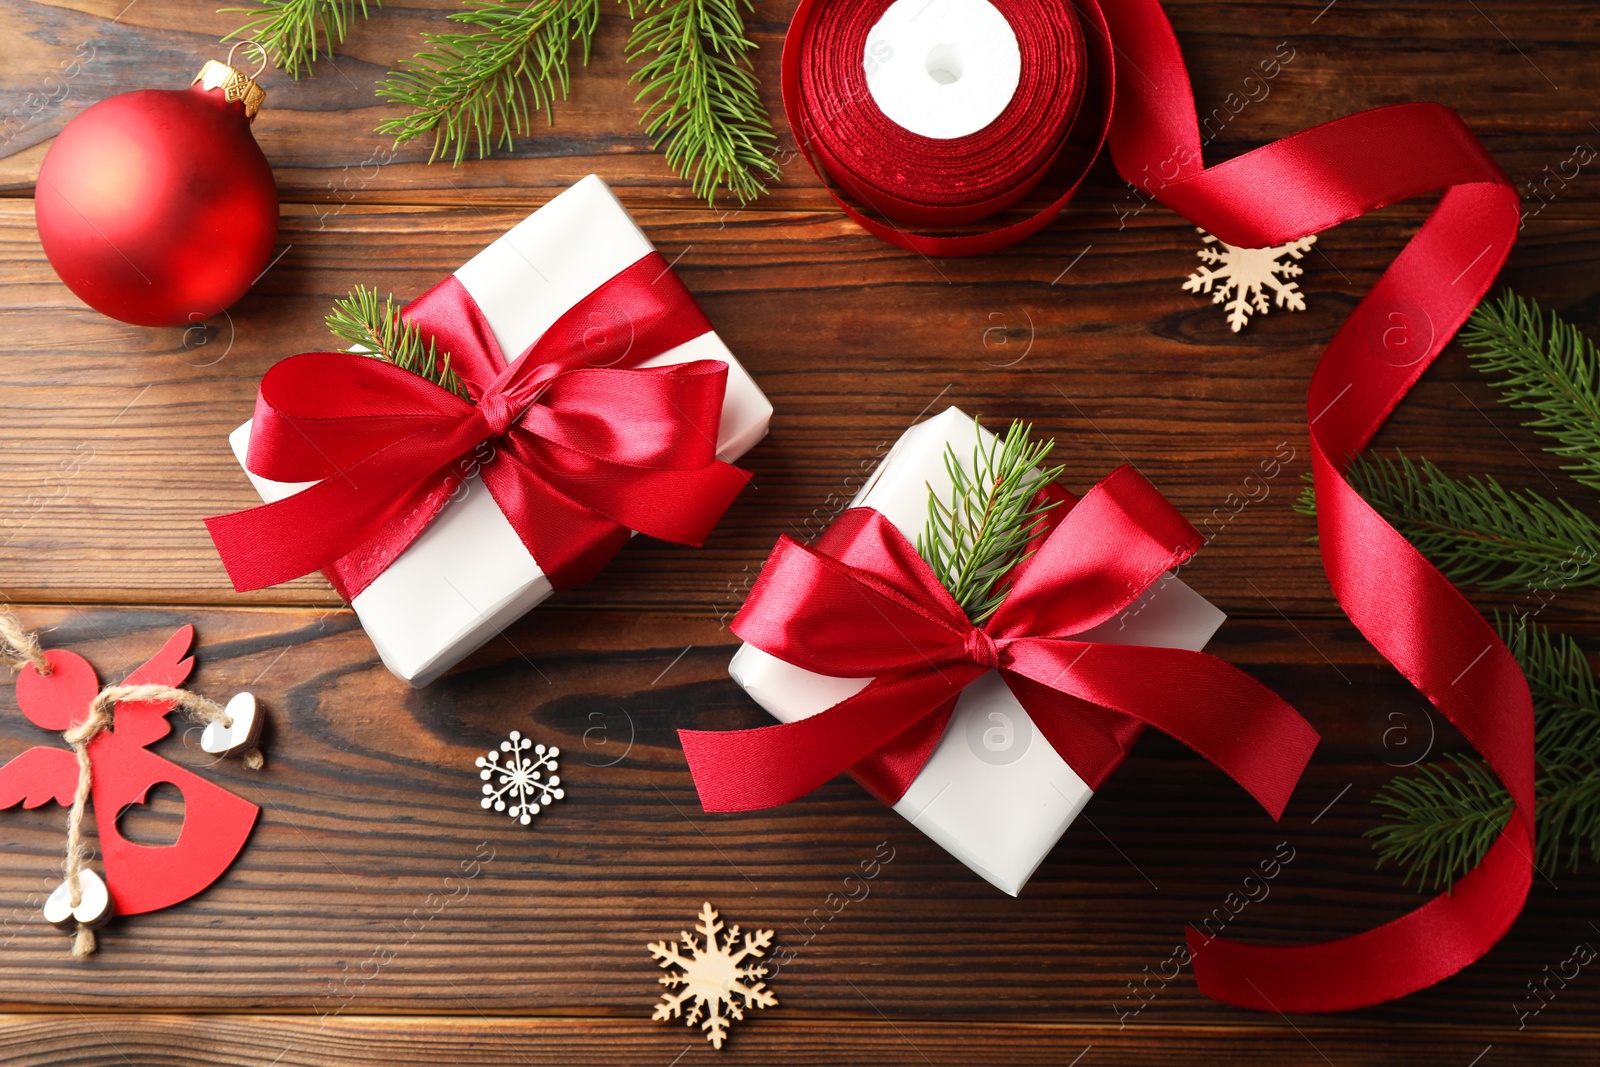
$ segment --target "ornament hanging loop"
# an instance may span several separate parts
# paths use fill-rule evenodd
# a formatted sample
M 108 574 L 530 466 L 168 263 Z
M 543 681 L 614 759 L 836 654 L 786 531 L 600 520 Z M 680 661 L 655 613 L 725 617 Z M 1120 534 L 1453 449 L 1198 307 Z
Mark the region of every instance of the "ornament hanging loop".
M 260 77 L 268 65 L 268 52 L 260 42 L 250 39 L 236 42 L 230 49 L 224 61 L 227 65 L 232 66 L 234 53 L 241 47 L 253 47 L 259 55 L 259 63 L 255 71 L 247 76 L 253 81 Z

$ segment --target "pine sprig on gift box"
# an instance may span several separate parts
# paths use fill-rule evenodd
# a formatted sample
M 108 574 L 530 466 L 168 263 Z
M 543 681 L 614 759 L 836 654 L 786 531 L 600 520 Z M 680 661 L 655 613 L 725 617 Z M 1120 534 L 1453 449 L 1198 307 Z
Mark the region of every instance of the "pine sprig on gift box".
M 510 148 L 515 136 L 530 133 L 532 112 L 543 110 L 549 119 L 552 101 L 569 93 L 571 48 L 578 43 L 586 65 L 599 17 L 599 0 L 524 0 L 518 3 L 475 0 L 463 11 L 450 14 L 450 19 L 469 28 L 470 32 L 423 35 L 430 46 L 388 76 L 378 89 L 380 97 L 411 109 L 408 114 L 382 121 L 376 129 L 403 142 L 430 132 L 435 138 L 429 162 L 447 155 L 459 165 L 472 145 L 481 159 L 497 144 Z
M 640 120 L 675 171 L 691 182 L 696 195 L 713 204 L 717 192 L 725 188 L 743 203 L 767 191 L 762 178 L 777 178 L 778 169 L 772 157 L 777 142 L 760 97 L 749 54 L 756 46 L 745 37 L 739 0 L 630 0 L 630 14 L 637 19 L 628 42 L 628 60 L 646 59 L 629 81 L 645 84 L 637 99 L 651 101 Z M 753 10 L 750 0 L 744 0 L 745 11 Z
M 1470 351 L 1473 366 L 1493 379 L 1501 401 L 1511 407 L 1535 413 L 1524 425 L 1554 443 L 1544 447 L 1552 454 L 1573 461 L 1563 465 L 1576 482 L 1600 490 L 1600 357 L 1593 342 L 1554 312 L 1547 318 L 1538 304 L 1508 291 L 1497 300 L 1477 307 L 1459 338 Z
M 359 352 L 384 361 L 416 374 L 464 399 L 470 399 L 464 384 L 450 365 L 450 354 L 438 352 L 435 338 L 429 336 L 425 341 L 419 328 L 404 320 L 391 294 L 380 299 L 378 290 L 359 286 L 337 302 L 325 321 L 328 329 Z
M 304 69 L 308 71 L 323 51 L 331 57 L 336 46 L 342 43 L 358 14 L 363 20 L 369 17 L 368 0 L 266 0 L 263 6 L 252 8 L 225 8 L 218 12 L 247 15 L 248 21 L 221 40 L 253 41 L 262 46 L 272 63 L 297 80 Z M 381 6 L 381 0 L 372 0 L 372 7 Z
M 1600 859 L 1600 688 L 1581 648 L 1570 636 L 1556 635 L 1533 621 L 1499 621 L 1499 631 L 1527 677 L 1534 705 L 1536 763 L 1536 861 L 1542 868 L 1564 863 L 1575 867 L 1585 853 Z M 1514 810 L 1510 797 L 1493 772 L 1474 756 L 1457 756 L 1451 765 L 1437 763 L 1420 766 L 1415 774 L 1395 778 L 1379 792 L 1374 802 L 1388 811 L 1382 824 L 1368 832 L 1382 862 L 1395 861 L 1420 888 L 1445 887 L 1479 863 Z
M 1029 424 L 1013 422 L 1003 439 L 980 433 L 969 463 L 947 446 L 944 462 L 953 484 L 948 502 L 930 488 L 927 523 L 915 542 L 919 553 L 975 625 L 982 625 L 999 608 L 1010 588 L 1009 572 L 1032 553 L 1028 547 L 1041 519 L 1057 502 L 1033 503 L 1039 487 L 1057 479 L 1064 468 L 1041 466 L 1054 447 L 1054 441 L 1032 442 Z
M 1414 461 L 1398 451 L 1394 460 L 1372 455 L 1356 455 L 1345 474 L 1352 487 L 1454 582 L 1494 590 L 1546 587 L 1600 586 L 1600 524 L 1565 501 L 1551 499 L 1531 491 L 1506 489 L 1493 477 L 1454 479 L 1426 459 Z M 1308 484 L 1296 505 L 1296 511 L 1314 516 L 1316 503 Z

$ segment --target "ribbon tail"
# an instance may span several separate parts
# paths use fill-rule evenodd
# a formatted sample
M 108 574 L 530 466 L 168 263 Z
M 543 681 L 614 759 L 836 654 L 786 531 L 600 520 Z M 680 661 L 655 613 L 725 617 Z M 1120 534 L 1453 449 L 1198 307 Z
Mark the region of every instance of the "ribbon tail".
M 1476 960 L 1510 930 L 1532 883 L 1531 840 L 1520 816 L 1515 815 L 1480 865 L 1421 908 L 1381 926 L 1341 940 L 1300 947 L 1263 946 L 1207 936 L 1190 926 L 1187 935 L 1199 988 L 1207 996 L 1242 1008 L 1275 1012 L 1317 1013 L 1350 1010 L 1395 999 L 1445 979 Z M 1457 951 L 1457 946 L 1471 946 L 1471 952 Z
M 441 495 L 442 468 L 483 438 L 480 419 L 441 422 L 384 446 L 335 475 L 276 502 L 204 520 L 236 590 L 243 592 L 275 585 L 329 567 L 356 547 L 370 541 L 387 524 L 398 524 L 407 544 L 443 504 L 447 489 Z
M 800 798 L 856 764 L 942 706 L 983 671 L 963 663 L 875 683 L 824 712 L 793 722 L 736 731 L 679 730 L 679 737 L 704 810 L 711 812 L 745 811 L 778 806 Z
M 1230 776 L 1275 818 L 1279 818 L 1320 738 L 1309 723 L 1275 693 L 1238 668 L 1205 653 L 1177 649 L 1108 645 L 1046 639 L 1021 639 L 1011 644 L 1007 678 L 1014 673 L 1036 683 L 1142 721 L 1177 739 Z M 1070 704 L 1040 703 L 1033 687 L 1017 687 L 1014 691 L 1046 737 L 1065 728 L 1052 719 L 1072 713 Z

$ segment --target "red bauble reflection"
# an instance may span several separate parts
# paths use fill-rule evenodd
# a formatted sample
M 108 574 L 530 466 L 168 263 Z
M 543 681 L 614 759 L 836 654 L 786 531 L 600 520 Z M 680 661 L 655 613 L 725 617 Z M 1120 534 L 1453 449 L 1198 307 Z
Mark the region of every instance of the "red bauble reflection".
M 228 100 L 223 90 L 195 85 L 180 91 L 144 90 L 117 95 L 88 108 L 65 127 L 43 160 L 34 204 L 40 239 L 53 268 L 70 289 L 92 307 L 115 319 L 142 326 L 184 325 L 206 319 L 239 299 L 267 265 L 278 233 L 278 198 L 270 167 L 252 135 L 244 102 Z

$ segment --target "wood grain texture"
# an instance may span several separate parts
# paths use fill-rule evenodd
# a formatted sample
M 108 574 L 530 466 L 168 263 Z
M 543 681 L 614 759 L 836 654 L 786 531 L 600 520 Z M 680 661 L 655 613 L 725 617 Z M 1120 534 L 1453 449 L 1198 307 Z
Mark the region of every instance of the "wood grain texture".
M 668 1067 L 673 1064 L 900 1067 L 995 1064 L 1011 1067 L 1063 1067 L 1074 1062 L 1112 1067 L 1146 1067 L 1153 1062 L 1224 1063 L 1241 1067 L 1326 1067 L 1330 1054 L 1341 1067 L 1429 1067 L 1487 1061 L 1486 1048 L 1501 1062 L 1563 1067 L 1592 1063 L 1592 1038 L 1584 1031 L 1551 1028 L 1527 1035 L 1511 1045 L 1493 1043 L 1498 1034 L 1486 1027 L 1422 1029 L 1425 1043 L 1397 1043 L 1394 1030 L 1377 1026 L 1331 1027 L 1314 1024 L 1218 1028 L 1152 1027 L 1137 1031 L 1098 1027 L 892 1022 L 880 1019 L 844 1019 L 799 1023 L 771 1018 L 733 1034 L 721 1052 L 687 1042 L 688 1030 L 634 1021 L 547 1018 L 369 1017 L 309 1020 L 270 1016 L 212 1015 L 204 1016 L 53 1015 L 0 1018 L 0 1051 L 14 1067 L 81 1067 L 85 1064 L 182 1064 L 186 1067 L 346 1067 L 371 1064 L 401 1067 L 471 1064 L 475 1067 L 583 1067 L 620 1064 Z
M 1210 119 L 1208 157 L 1214 160 L 1370 106 L 1430 98 L 1458 108 L 1508 173 L 1552 203 L 1546 213 L 1579 212 L 1600 198 L 1600 183 L 1590 171 L 1557 181 L 1576 144 L 1600 144 L 1591 123 L 1600 121 L 1600 58 L 1590 46 L 1594 18 L 1583 4 L 1547 2 L 1462 6 L 1419 0 L 1390 4 L 1344 1 L 1324 11 L 1326 0 L 1232 5 L 1221 14 L 1208 0 L 1181 0 L 1167 5 L 1193 77 L 1198 115 Z M 649 146 L 623 54 L 629 21 L 616 5 L 606 5 L 592 60 L 574 81 L 572 95 L 513 149 L 471 166 L 426 165 L 430 143 L 413 142 L 396 150 L 373 127 L 397 110 L 375 97 L 374 88 L 393 67 L 422 47 L 420 33 L 445 31 L 453 0 L 413 0 L 384 6 L 372 21 L 357 24 L 334 61 L 320 60 L 313 76 L 295 82 L 274 71 L 261 80 L 269 95 L 255 126 L 286 200 L 341 203 L 476 201 L 524 205 L 541 201 L 590 171 L 599 171 L 634 205 L 696 204 L 692 194 Z M 239 25 L 243 18 L 182 0 L 3 0 L 9 61 L 0 73 L 0 96 L 23 111 L 0 135 L 0 190 L 28 194 L 50 138 L 81 108 L 124 88 L 183 85 L 208 58 L 222 58 L 216 39 Z M 756 63 L 768 109 L 779 116 L 778 63 L 781 41 L 796 0 L 760 4 L 746 25 L 759 48 Z M 783 177 L 763 207 L 824 207 L 829 202 L 777 116 Z M 1108 213 L 1127 190 L 1104 166 L 1076 200 L 1078 212 Z M 1278 55 L 1293 56 L 1264 88 L 1244 82 L 1258 63 Z M 82 58 L 73 75 L 62 77 L 62 62 Z
M 1190 569 L 1196 586 L 1231 614 L 1335 613 L 1310 536 L 1314 525 L 1291 509 L 1308 465 L 1304 389 L 1326 339 L 1403 243 L 1411 223 L 1384 219 L 1351 223 L 1324 237 L 1308 271 L 1309 311 L 1271 314 L 1234 336 L 1219 309 L 1179 288 L 1198 244 L 1192 228 L 1166 215 L 1052 230 L 997 258 L 936 263 L 880 244 L 829 212 L 766 212 L 720 223 L 692 212 L 640 210 L 637 216 L 776 406 L 772 434 L 742 461 L 756 478 L 700 551 L 638 539 L 592 585 L 561 595 L 562 604 L 729 611 L 781 532 L 814 533 L 848 499 L 889 444 L 923 412 L 953 403 L 996 422 L 1023 417 L 1060 440 L 1067 484 L 1082 490 L 1123 462 L 1134 463 L 1213 539 Z M 361 283 L 415 296 L 522 217 L 502 209 L 372 208 L 322 220 L 300 208 L 284 218 L 285 254 L 243 301 L 204 328 L 152 330 L 124 326 L 84 309 L 48 270 L 25 206 L 0 206 L 0 306 L 12 307 L 14 357 L 0 363 L 7 448 L 0 452 L 0 527 L 9 557 L 3 590 L 15 600 L 237 604 L 201 519 L 258 502 L 226 445 L 226 434 L 250 415 L 259 378 L 276 359 L 333 343 L 321 322 L 333 298 Z M 1490 472 L 1516 485 L 1562 476 L 1454 348 L 1401 407 L 1378 443 L 1432 456 L 1459 474 Z M 1574 266 L 1589 261 L 1600 227 L 1538 219 L 1518 246 L 1504 279 L 1593 326 L 1600 315 L 1600 277 Z M 251 595 L 246 602 L 336 605 L 335 594 L 317 576 Z M 1262 499 L 1239 511 L 1245 481 L 1272 455 L 1294 455 Z M 1550 612 L 1594 611 L 1600 596 L 1565 590 Z
M 1418 900 L 1372 858 L 1373 794 L 1403 766 L 1461 743 L 1338 614 L 1294 499 L 1306 466 L 1304 391 L 1322 347 L 1423 218 L 1427 202 L 1403 204 L 1323 234 L 1302 278 L 1310 310 L 1271 314 L 1234 336 L 1216 307 L 1180 290 L 1199 238 L 1170 211 L 1138 205 L 1103 159 L 1064 218 L 1024 244 L 980 260 L 932 261 L 878 244 L 841 219 L 778 119 L 783 180 L 758 204 L 706 209 L 648 146 L 621 56 L 629 20 L 612 7 L 570 100 L 512 151 L 454 169 L 371 132 L 388 113 L 372 89 L 458 2 L 388 4 L 301 83 L 274 73 L 256 130 L 284 196 L 281 257 L 236 308 L 190 331 L 128 328 L 90 312 L 57 281 L 37 244 L 29 196 L 49 140 L 81 108 L 116 91 L 183 84 L 240 18 L 188 0 L 0 0 L 0 598 L 116 680 L 186 620 L 200 628 L 195 688 L 219 700 L 248 687 L 267 709 L 267 769 L 256 775 L 199 751 L 199 728 L 178 730 L 155 750 L 263 806 L 257 831 L 228 875 L 184 906 L 111 924 L 88 965 L 36 913 L 58 876 L 66 815 L 58 807 L 0 812 L 0 1036 L 6 1065 L 637 1064 L 1193 1064 L 1486 1067 L 1591 1063 L 1600 1026 L 1600 978 L 1586 969 L 1534 1016 L 1529 988 L 1599 933 L 1600 867 L 1545 871 L 1512 933 L 1475 967 L 1401 1002 L 1335 1017 L 1286 1019 L 1237 1011 L 1199 996 L 1188 969 L 1164 979 L 1185 924 L 1222 921 L 1227 935 L 1287 944 L 1367 929 Z M 1146 737 L 1015 901 L 1000 895 L 845 778 L 777 811 L 713 817 L 699 810 L 674 731 L 766 722 L 725 675 L 734 640 L 725 627 L 778 534 L 820 530 L 903 428 L 949 402 L 997 421 L 1025 417 L 1058 438 L 1073 488 L 1131 461 L 1212 537 L 1184 578 L 1232 616 L 1213 647 L 1302 708 L 1325 739 L 1281 824 L 1274 825 L 1220 774 L 1165 738 Z M 331 300 L 360 282 L 415 296 L 574 179 L 595 171 L 612 184 L 776 405 L 772 434 L 745 461 L 757 477 L 701 551 L 637 540 L 591 585 L 559 595 L 424 692 L 385 673 L 353 617 L 316 577 L 244 597 L 232 594 L 199 520 L 255 501 L 224 443 L 273 361 L 330 344 L 321 322 Z M 1526 195 L 1526 223 L 1503 279 L 1600 335 L 1600 178 L 1573 153 L 1600 143 L 1600 25 L 1581 3 L 1170 2 L 1214 160 L 1376 104 L 1435 98 L 1458 109 Z M 658 972 L 644 945 L 683 930 L 706 899 L 733 921 L 778 929 L 780 1006 L 736 1028 L 721 1055 L 682 1025 L 648 1022 Z M 1378 439 L 1467 473 L 1582 499 L 1452 346 Z M 515 727 L 563 748 L 568 798 L 526 828 L 480 809 L 474 759 Z M 750 17 L 765 94 L 776 115 L 777 50 L 795 2 L 780 0 Z M 1561 590 L 1541 616 L 1600 647 L 1600 593 Z M 138 841 L 173 840 L 182 802 L 158 793 L 119 824 Z M 28 725 L 0 683 L 0 760 L 52 738 Z M 1231 915 L 1228 895 L 1281 847 L 1294 852 L 1264 898 Z M 1284 447 L 1295 453 L 1264 498 L 1237 509 L 1245 478 Z M 1282 46 L 1294 51 L 1263 97 L 1238 108 L 1248 73 Z M 1485 610 L 1519 603 L 1510 595 L 1474 598 Z
M 1159 975 L 1188 922 L 1232 935 L 1284 943 L 1363 929 L 1401 912 L 1417 898 L 1375 864 L 1361 833 L 1377 821 L 1369 799 L 1400 765 L 1460 744 L 1346 625 L 1308 620 L 1228 624 L 1213 647 L 1299 706 L 1325 738 L 1282 823 L 1275 825 L 1219 773 L 1163 737 L 1146 738 L 1015 901 L 1002 896 L 845 778 L 776 811 L 712 817 L 698 810 L 674 729 L 752 726 L 769 720 L 725 676 L 732 638 L 709 617 L 550 610 L 537 611 L 426 692 L 413 691 L 384 672 L 350 614 L 281 609 L 179 610 L 57 606 L 25 609 L 25 622 L 47 628 L 47 644 L 76 648 L 113 680 L 140 662 L 185 618 L 199 627 L 196 690 L 220 698 L 249 687 L 267 708 L 266 770 L 256 774 L 200 753 L 197 728 L 177 731 L 154 749 L 262 805 L 261 821 L 240 859 L 214 887 L 182 906 L 113 923 L 90 965 L 69 959 L 65 936 L 35 919 L 31 902 L 58 879 L 64 817 L 57 807 L 0 813 L 8 859 L 0 879 L 0 1006 L 81 1009 L 638 1017 L 656 994 L 647 941 L 676 935 L 708 899 L 731 921 L 778 929 L 778 947 L 794 950 L 773 980 L 782 1006 L 747 1025 L 842 1016 L 1140 1027 L 1262 1023 L 1200 997 L 1187 971 L 1163 986 Z M 1589 925 L 1600 871 L 1549 871 L 1515 930 L 1484 961 L 1433 989 L 1325 1025 L 1471 1023 L 1519 1034 L 1514 1008 L 1531 981 L 1597 935 Z M 526 828 L 479 807 L 475 759 L 514 728 L 563 749 L 567 798 Z M 1577 1026 L 1600 1010 L 1600 983 L 1582 978 L 1560 992 L 1539 1023 Z M 24 722 L 9 689 L 0 692 L 0 759 L 52 738 Z M 1230 916 L 1225 899 L 1273 854 L 1290 856 L 1264 896 Z M 170 804 L 143 815 L 146 833 L 179 818 Z

